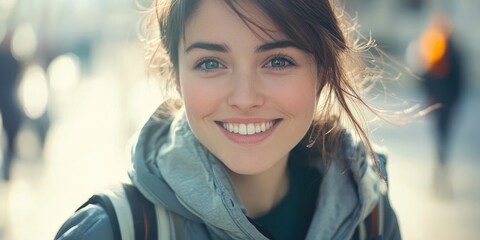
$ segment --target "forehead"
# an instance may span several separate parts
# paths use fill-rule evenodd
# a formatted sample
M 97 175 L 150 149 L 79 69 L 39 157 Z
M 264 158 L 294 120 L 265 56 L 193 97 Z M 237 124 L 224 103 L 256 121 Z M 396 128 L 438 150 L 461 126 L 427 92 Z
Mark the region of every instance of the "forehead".
M 235 10 L 222 0 L 203 0 L 196 11 L 193 14 L 185 27 L 185 37 L 188 39 L 197 36 L 206 36 L 213 39 L 218 39 L 233 32 L 237 35 L 248 34 L 253 34 L 261 41 L 286 39 L 286 36 L 279 29 L 276 25 L 264 11 L 258 7 L 255 1 L 245 0 L 235 1 L 233 4 Z

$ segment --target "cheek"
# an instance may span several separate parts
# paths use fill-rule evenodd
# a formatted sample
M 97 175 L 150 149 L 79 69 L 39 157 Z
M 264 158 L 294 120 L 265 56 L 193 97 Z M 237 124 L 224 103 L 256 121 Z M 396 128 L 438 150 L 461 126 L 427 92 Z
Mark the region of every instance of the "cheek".
M 313 116 L 318 100 L 318 94 L 320 90 L 322 83 L 318 79 L 318 74 L 314 62 L 308 62 L 306 67 L 303 68 L 294 74 L 288 77 L 288 81 L 286 81 L 286 86 L 282 86 L 282 97 L 283 105 L 288 108 L 290 113 L 296 116 L 309 118 Z
M 296 94 L 289 97 L 289 102 L 288 100 L 289 108 L 292 109 L 292 113 L 296 115 L 301 117 L 303 116 L 306 118 L 313 118 L 313 114 L 316 104 L 316 99 L 315 92 L 310 89 L 308 89 L 308 93 L 304 92 L 303 90 L 303 94 L 299 93 L 296 93 Z
M 181 77 L 179 81 L 183 99 L 186 110 L 192 115 L 196 117 L 201 117 L 206 116 L 213 112 L 218 104 L 219 100 L 213 89 L 205 87 L 205 85 L 200 83 L 200 81 L 194 81 L 197 79 L 190 78 L 187 76 Z
M 288 109 L 291 114 L 295 115 L 305 115 L 306 118 L 313 114 L 317 101 L 317 85 L 312 81 L 307 80 L 302 83 L 293 84 L 293 85 L 285 89 L 285 91 L 280 95 L 284 107 Z

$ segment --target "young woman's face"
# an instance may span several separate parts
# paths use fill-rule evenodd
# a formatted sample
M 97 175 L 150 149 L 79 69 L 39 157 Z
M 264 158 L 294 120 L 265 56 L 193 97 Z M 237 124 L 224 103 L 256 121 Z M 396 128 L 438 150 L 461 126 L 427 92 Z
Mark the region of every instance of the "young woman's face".
M 189 21 L 186 27 L 184 40 L 179 45 L 179 66 L 177 75 L 185 105 L 186 113 L 189 124 L 199 141 L 215 155 L 234 173 L 249 175 L 263 173 L 281 162 L 285 162 L 291 149 L 303 138 L 312 123 L 319 87 L 315 62 L 311 56 L 295 47 L 285 35 L 280 32 L 270 20 L 249 1 L 241 2 L 241 11 L 260 25 L 272 31 L 269 36 L 252 25 L 253 32 L 223 1 L 213 0 L 203 0 L 200 6 Z

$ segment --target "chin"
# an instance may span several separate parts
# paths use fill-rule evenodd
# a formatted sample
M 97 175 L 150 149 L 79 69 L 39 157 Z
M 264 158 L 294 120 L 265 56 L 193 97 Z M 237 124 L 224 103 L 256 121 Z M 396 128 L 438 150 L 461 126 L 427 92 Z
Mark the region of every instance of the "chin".
M 236 174 L 241 175 L 256 175 L 264 173 L 273 168 L 280 161 L 272 162 L 266 162 L 264 158 L 256 156 L 251 158 L 246 157 L 238 158 L 239 157 L 230 158 L 230 161 L 225 161 L 221 160 L 228 170 Z

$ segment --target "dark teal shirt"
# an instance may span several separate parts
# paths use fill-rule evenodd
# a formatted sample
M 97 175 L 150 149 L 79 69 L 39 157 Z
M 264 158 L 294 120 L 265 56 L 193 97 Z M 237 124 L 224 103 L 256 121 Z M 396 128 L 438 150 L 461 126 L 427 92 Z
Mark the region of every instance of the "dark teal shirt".
M 316 206 L 316 202 L 318 195 L 319 187 L 321 180 L 321 175 L 317 169 L 300 163 L 303 159 L 299 159 L 293 156 L 289 158 L 288 166 L 290 179 L 290 187 L 285 197 L 267 214 L 254 219 L 255 222 L 267 230 L 273 235 L 275 240 L 288 239 L 304 239 L 308 231 Z

